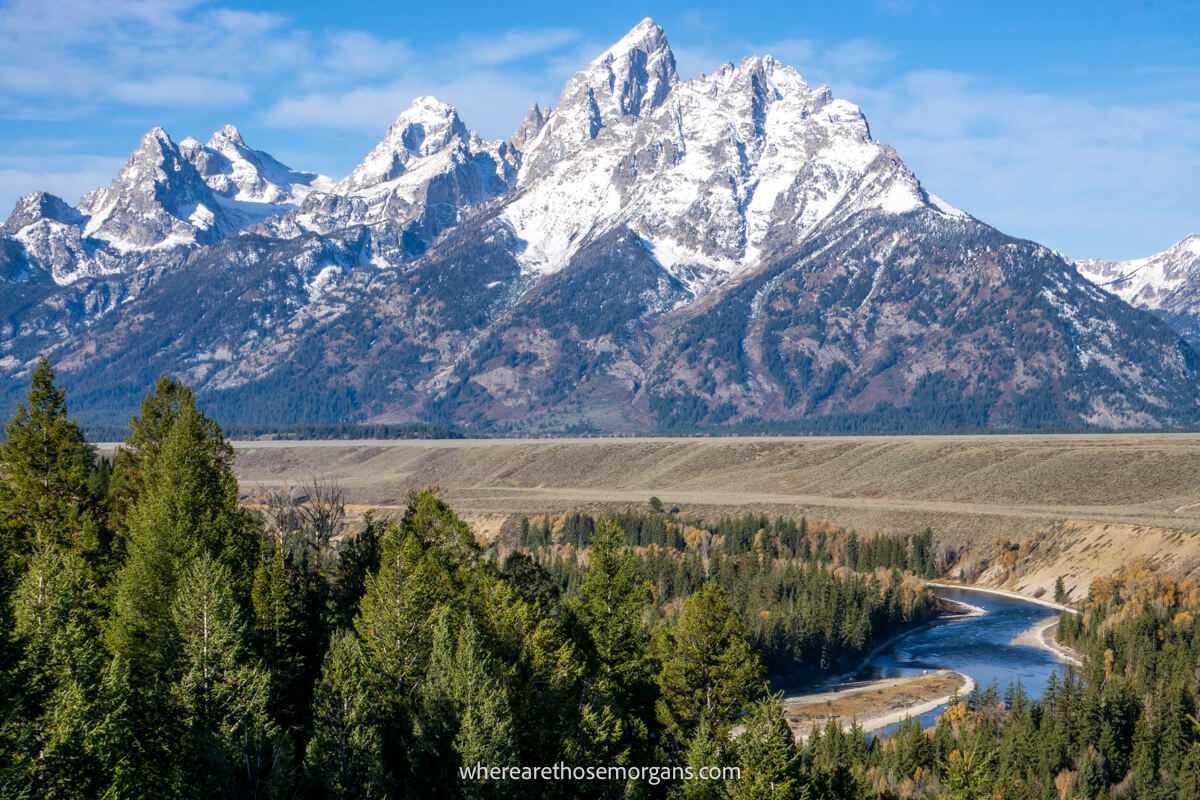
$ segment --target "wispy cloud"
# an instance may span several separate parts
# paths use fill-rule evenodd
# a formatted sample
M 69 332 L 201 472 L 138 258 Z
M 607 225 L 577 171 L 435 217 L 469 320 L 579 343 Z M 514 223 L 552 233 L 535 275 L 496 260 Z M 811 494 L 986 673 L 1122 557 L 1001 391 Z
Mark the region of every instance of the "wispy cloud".
M 155 110 L 196 110 L 195 120 L 220 109 L 220 122 L 261 123 L 291 142 L 306 136 L 369 142 L 417 95 L 433 94 L 456 105 L 468 125 L 493 138 L 511 132 L 531 102 L 554 103 L 565 79 L 612 43 L 594 33 L 563 26 L 515 27 L 421 45 L 363 30 L 306 27 L 285 14 L 230 9 L 203 0 L 0 0 L 0 116 L 15 130 L 37 130 L 36 121 L 86 120 L 121 115 L 148 126 L 162 122 Z M 1174 67 L 1146 76 L 1157 87 L 1179 87 L 1146 100 L 1043 92 L 964 72 L 930 71 L 877 39 L 822 40 L 803 36 L 739 42 L 704 12 L 685 12 L 673 42 L 680 73 L 686 78 L 752 54 L 769 53 L 796 67 L 812 84 L 829 83 L 836 94 L 861 105 L 877 138 L 894 146 L 929 188 L 1000 228 L 1085 255 L 1127 256 L 1168 243 L 1200 225 L 1194 187 L 1200 178 L 1200 105 L 1188 91 L 1199 76 Z M 0 202 L 41 187 L 74 198 L 86 188 L 107 183 L 123 159 L 98 156 L 86 142 L 61 152 L 35 143 L 14 148 L 10 135 L 0 165 Z M 942 2 L 879 0 L 879 8 L 890 13 L 940 13 Z
M 580 39 L 579 31 L 566 28 L 541 28 L 537 29 L 514 29 L 483 37 L 464 37 L 455 48 L 466 60 L 474 64 L 489 65 L 503 64 L 558 50 Z
M 946 71 L 913 71 L 876 86 L 846 84 L 841 90 L 865 108 L 877 137 L 895 146 L 927 187 L 1008 232 L 1061 248 L 1084 249 L 1073 256 L 1133 257 L 1170 244 L 1200 225 L 1193 187 L 1200 176 L 1200 102 L 1191 98 L 1169 103 L 1119 103 L 1017 90 L 972 75 Z
M 85 192 L 98 186 L 107 185 L 124 162 L 125 158 L 74 154 L 67 158 L 54 154 L 44 155 L 5 155 L 0 158 L 0 216 L 7 216 L 15 199 L 26 194 L 34 187 L 62 197 L 73 203 Z

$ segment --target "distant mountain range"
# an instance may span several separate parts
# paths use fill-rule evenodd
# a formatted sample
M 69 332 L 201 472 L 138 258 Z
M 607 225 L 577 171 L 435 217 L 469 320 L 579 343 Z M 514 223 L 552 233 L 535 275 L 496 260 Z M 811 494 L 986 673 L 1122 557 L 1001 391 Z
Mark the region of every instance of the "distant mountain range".
M 1085 277 L 1134 306 L 1152 311 L 1169 323 L 1195 347 L 1200 347 L 1200 236 L 1191 234 L 1165 251 L 1146 258 L 1117 262 L 1089 259 L 1076 262 L 1076 267 Z
M 1005 235 L 928 192 L 892 148 L 875 141 L 860 110 L 770 57 L 755 57 L 682 81 L 663 30 L 647 18 L 568 81 L 554 109 L 534 107 L 508 141 L 485 141 L 468 129 L 452 106 L 425 96 L 399 115 L 376 148 L 341 182 L 290 168 L 247 145 L 234 127 L 176 143 L 160 128 L 147 133 L 111 185 L 84 195 L 77 207 L 43 192 L 24 197 L 0 232 L 0 390 L 11 402 L 39 351 L 52 356 L 84 421 L 121 422 L 159 373 L 175 374 L 193 384 L 210 410 L 229 423 L 426 422 L 491 433 L 625 433 L 698 430 L 897 431 L 1194 427 L 1200 424 L 1200 359 L 1193 347 L 1200 331 L 1200 247 L 1193 236 L 1158 257 L 1136 262 L 1071 262 L 1043 246 Z

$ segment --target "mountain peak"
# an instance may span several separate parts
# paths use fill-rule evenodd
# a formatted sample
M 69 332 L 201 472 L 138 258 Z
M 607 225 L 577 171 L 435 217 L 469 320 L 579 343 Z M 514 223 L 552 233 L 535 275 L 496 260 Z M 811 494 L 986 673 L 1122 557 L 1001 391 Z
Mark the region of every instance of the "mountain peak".
M 564 91 L 564 101 L 567 91 L 577 94 L 581 88 L 590 89 L 598 105 L 601 117 L 618 116 L 637 116 L 659 106 L 678 80 L 674 56 L 664 31 L 648 16 L 640 22 L 612 46 L 590 63 L 588 68 L 574 76 Z
M 545 123 L 546 130 L 531 143 L 529 154 L 522 167 L 522 176 L 541 175 L 554 163 L 599 136 L 601 131 L 627 118 L 642 118 L 662 105 L 679 81 L 674 56 L 663 30 L 651 18 L 645 18 L 614 44 L 569 79 L 562 91 L 558 107 Z
M 397 178 L 405 172 L 412 161 L 435 155 L 458 141 L 469 142 L 470 134 L 454 107 L 431 96 L 427 95 L 415 98 L 407 109 L 396 118 L 380 142 L 338 187 L 338 191 L 351 192 L 360 191 Z
M 650 17 L 646 17 L 627 32 L 624 36 L 591 62 L 592 66 L 616 60 L 634 51 L 645 53 L 663 53 L 671 55 L 673 65 L 673 56 L 664 30 Z
M 238 128 L 231 124 L 226 124 L 212 134 L 207 145 L 210 147 L 220 150 L 222 144 L 227 143 L 240 148 L 246 148 L 247 146 Z
M 84 220 L 80 212 L 58 196 L 42 191 L 37 191 L 20 197 L 5 224 L 0 227 L 0 232 L 11 234 L 32 223 L 42 219 L 46 219 L 65 224 L 79 225 Z
M 550 117 L 550 111 L 541 109 L 536 102 L 530 108 L 522 122 L 508 141 L 521 152 L 535 139 Z

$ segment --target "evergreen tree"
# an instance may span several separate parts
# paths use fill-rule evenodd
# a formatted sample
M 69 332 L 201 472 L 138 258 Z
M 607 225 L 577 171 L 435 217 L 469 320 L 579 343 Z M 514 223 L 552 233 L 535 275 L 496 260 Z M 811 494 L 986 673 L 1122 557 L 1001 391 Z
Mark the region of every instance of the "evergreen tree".
M 638 581 L 633 555 L 619 551 L 623 533 L 610 519 L 600 523 L 588 554 L 588 567 L 583 579 L 577 614 L 587 634 L 594 664 L 589 677 L 582 718 L 592 745 L 598 748 L 597 763 L 601 763 L 601 754 L 613 764 L 643 761 L 649 756 L 650 724 L 653 720 L 656 695 L 652 665 L 648 656 L 648 637 L 643 625 L 643 615 L 650 601 L 649 590 Z
M 801 763 L 794 737 L 784 718 L 782 701 L 777 695 L 763 699 L 755 704 L 746 718 L 744 729 L 735 741 L 741 772 L 740 780 L 732 782 L 732 795 L 735 800 L 774 800 L 788 798 L 806 798 L 809 793 L 801 768 Z
M 728 756 L 726 745 L 727 739 L 718 738 L 712 726 L 706 720 L 702 720 L 696 725 L 691 739 L 688 743 L 684 760 L 692 775 L 692 779 L 685 779 L 671 795 L 682 800 L 722 800 L 729 796 L 728 786 L 722 781 L 711 778 L 711 773 L 701 771 L 727 766 Z
M 474 546 L 466 549 L 461 539 L 461 523 L 443 503 L 427 493 L 421 493 L 410 503 L 402 525 L 385 533 L 379 572 L 369 577 L 354 625 L 365 656 L 377 723 L 384 743 L 384 760 L 394 781 L 408 772 L 412 733 L 411 700 L 425 674 L 431 648 L 434 610 L 463 593 L 464 565 L 455 563 L 452 556 L 475 558 Z
M 436 615 L 428 674 L 419 691 L 416 738 L 433 757 L 420 763 L 419 776 L 437 775 L 438 783 L 431 787 L 431 796 L 498 797 L 508 795 L 513 787 L 493 784 L 459 782 L 458 767 L 511 765 L 516 763 L 516 745 L 510 707 L 504 688 L 494 676 L 495 667 L 485 650 L 476 625 L 468 613 L 458 624 L 455 634 L 450 609 L 443 607 Z
M 699 722 L 704 720 L 713 727 L 718 738 L 726 736 L 734 720 L 766 686 L 762 662 L 746 643 L 744 623 L 719 586 L 710 582 L 686 600 L 677 622 L 672 626 L 662 629 L 658 644 L 661 667 L 657 675 L 661 694 L 657 705 L 659 718 L 668 732 L 682 747 L 691 739 Z
M 265 670 L 251 661 L 242 612 L 234 598 L 229 568 L 202 551 L 182 574 L 171 612 L 178 632 L 182 672 L 174 689 L 185 733 L 182 757 L 189 791 L 210 796 L 265 797 L 286 781 L 291 759 L 286 740 L 268 714 L 269 678 Z
M 93 736 L 99 721 L 97 714 L 97 689 L 104 659 L 90 602 L 94 592 L 85 563 L 78 554 L 42 544 L 35 552 L 14 595 L 14 633 L 24 652 L 17 674 L 22 680 L 13 689 L 23 722 L 21 739 L 25 746 L 11 751 L 15 761 L 23 762 L 23 781 L 31 791 L 50 797 L 98 794 L 101 765 L 95 755 Z
M 231 467 L 232 452 L 217 433 L 214 441 L 210 423 L 191 405 L 184 404 L 157 457 L 148 463 L 143 488 L 129 514 L 128 558 L 118 576 L 115 594 L 115 617 L 108 633 L 114 651 L 126 657 L 133 675 L 158 676 L 169 673 L 174 659 L 174 637 L 170 610 L 180 570 L 203 551 L 223 562 L 233 577 L 235 597 L 243 608 L 249 605 L 249 590 L 259 545 L 249 519 L 239 508 L 237 486 Z
M 104 557 L 104 537 L 95 510 L 96 500 L 87 483 L 95 461 L 95 451 L 86 441 L 76 423 L 68 417 L 64 391 L 54 384 L 54 373 L 46 357 L 41 357 L 32 375 L 26 403 L 20 403 L 5 429 L 6 439 L 0 446 L 0 535 L 5 538 L 3 550 L 10 569 L 19 571 L 35 544 L 75 550 L 95 564 Z
M 314 694 L 312 734 L 308 744 L 305 764 L 312 784 L 329 797 L 381 798 L 386 794 L 382 736 L 373 719 L 373 701 L 366 675 L 367 663 L 358 639 L 351 630 L 339 630 L 333 634 Z
M 386 529 L 396 525 L 391 519 L 382 519 L 369 511 L 365 516 L 362 528 L 355 534 L 344 537 L 337 547 L 337 565 L 332 583 L 332 594 L 337 613 L 336 624 L 350 624 L 358 610 L 359 603 L 366 590 L 368 577 L 378 571 L 382 554 L 381 548 Z
M 113 526 L 120 538 L 121 546 L 126 532 L 126 516 L 145 487 L 149 465 L 157 458 L 172 428 L 185 407 L 195 408 L 195 400 L 191 389 L 177 380 L 161 375 L 152 391 L 141 402 L 139 415 L 130 419 L 128 435 L 122 447 L 117 450 L 109 479 L 109 506 Z M 214 424 L 210 423 L 210 440 L 215 446 L 219 436 Z
M 1200 797 L 1200 742 L 1195 742 L 1191 746 L 1181 765 L 1175 784 L 1176 796 L 1177 800 L 1190 799 Z

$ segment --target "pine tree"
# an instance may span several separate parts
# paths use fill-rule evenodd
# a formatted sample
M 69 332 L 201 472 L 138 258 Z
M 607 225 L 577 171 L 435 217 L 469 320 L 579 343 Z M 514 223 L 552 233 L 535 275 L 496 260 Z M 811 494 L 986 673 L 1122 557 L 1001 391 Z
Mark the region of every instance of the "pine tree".
M 411 700 L 424 676 L 430 653 L 434 610 L 462 595 L 468 574 L 451 559 L 467 554 L 459 535 L 460 523 L 443 503 L 425 492 L 413 499 L 402 526 L 385 531 L 379 570 L 369 578 L 354 625 L 366 660 L 377 722 L 384 744 L 384 760 L 394 780 L 407 772 L 412 739 Z
M 373 512 L 367 512 L 362 527 L 356 534 L 345 536 L 337 546 L 337 565 L 332 583 L 332 591 L 336 612 L 335 624 L 350 624 L 357 613 L 360 601 L 366 590 L 368 577 L 378 571 L 382 554 L 381 548 L 386 529 L 395 527 L 394 521 L 377 517 Z
M 456 624 L 448 606 L 436 611 L 428 672 L 419 690 L 415 737 L 426 754 L 418 763 L 417 775 L 424 780 L 437 776 L 429 787 L 432 796 L 495 797 L 506 795 L 512 787 L 491 784 L 459 782 L 458 766 L 503 766 L 516 764 L 516 744 L 510 707 L 504 688 L 494 675 L 496 667 L 486 651 L 473 619 L 468 613 Z
M 657 707 L 659 717 L 668 732 L 682 746 L 691 739 L 701 719 L 713 726 L 718 737 L 724 737 L 735 719 L 766 686 L 762 662 L 746 642 L 744 622 L 729 602 L 724 591 L 714 583 L 706 583 L 700 591 L 688 597 L 676 623 L 662 630 L 658 643 L 661 667 L 658 673 L 658 682 L 661 692 Z
M 105 683 L 111 719 L 105 734 L 111 756 L 116 759 L 109 793 L 145 797 L 170 795 L 182 783 L 179 747 L 189 726 L 189 713 L 177 688 L 184 668 L 185 645 L 174 613 L 181 574 L 201 555 L 222 563 L 240 616 L 245 614 L 258 546 L 257 536 L 238 504 L 237 487 L 231 468 L 231 452 L 216 428 L 191 405 L 184 402 L 158 454 L 144 465 L 144 483 L 128 515 L 127 559 L 117 575 L 113 592 L 113 614 L 104 631 L 115 662 Z
M 108 632 L 113 649 L 126 658 L 133 675 L 152 677 L 170 673 L 174 657 L 174 632 L 171 625 L 170 610 L 180 570 L 203 551 L 223 562 L 233 576 L 235 596 L 243 607 L 247 606 L 258 548 L 257 537 L 238 504 L 237 484 L 231 469 L 231 452 L 221 439 L 214 440 L 210 423 L 192 406 L 184 404 L 157 457 L 147 464 L 144 486 L 128 515 L 129 529 L 127 560 L 117 578 L 114 603 L 116 614 Z
M 78 554 L 42 544 L 33 555 L 14 596 L 14 632 L 24 651 L 18 673 L 23 681 L 13 689 L 20 704 L 25 746 L 24 778 L 30 788 L 48 797 L 98 794 L 100 766 L 93 749 L 93 732 L 98 724 L 96 696 L 103 660 L 90 600 L 94 593 L 86 564 Z M 19 749 L 12 754 L 21 759 Z
M 189 791 L 209 796 L 265 797 L 286 780 L 291 760 L 286 740 L 268 714 L 269 676 L 251 659 L 241 610 L 234 598 L 229 569 L 206 552 L 200 552 L 181 576 L 171 613 L 178 631 L 181 674 L 174 690 L 185 732 L 183 759 Z
M 307 550 L 284 554 L 281 544 L 273 539 L 264 537 L 251 595 L 253 612 L 253 632 L 256 649 L 271 677 L 271 707 L 277 720 L 301 743 L 307 725 L 313 685 L 317 678 L 326 637 L 326 603 L 329 592 L 323 576 L 314 569 Z
M 126 531 L 126 515 L 144 489 L 150 465 L 158 456 L 172 428 L 185 407 L 195 408 L 195 400 L 191 389 L 177 380 L 161 375 L 152 391 L 141 402 L 139 415 L 130 419 L 128 435 L 123 445 L 116 453 L 109 482 L 109 506 L 114 528 L 122 539 Z M 216 432 L 210 430 L 214 443 L 217 438 Z
M 746 718 L 744 729 L 735 741 L 741 772 L 740 779 L 733 782 L 732 797 L 736 800 L 774 800 L 786 798 L 804 798 L 809 793 L 801 771 L 799 754 L 794 737 L 784 718 L 782 700 L 773 695 L 756 703 Z
M 638 581 L 633 555 L 618 551 L 624 535 L 612 520 L 604 519 L 598 526 L 588 557 L 577 614 L 588 635 L 594 667 L 589 678 L 583 718 L 593 745 L 613 764 L 636 762 L 647 757 L 656 696 L 652 665 L 648 656 L 648 638 L 641 618 L 650 601 L 649 590 Z
M 342 630 L 333 633 L 314 695 L 312 733 L 308 744 L 305 764 L 312 783 L 322 789 L 326 796 L 376 798 L 385 796 L 386 790 L 382 737 L 373 720 L 373 703 L 366 674 L 368 666 L 358 639 L 352 631 Z
M 1200 796 L 1200 742 L 1195 742 L 1191 746 L 1182 763 L 1175 782 L 1176 798 L 1180 800 L 1187 798 L 1191 800 Z
M 42 357 L 33 372 L 26 403 L 20 404 L 6 427 L 6 439 L 0 447 L 0 532 L 8 541 L 4 548 L 10 568 L 19 571 L 35 544 L 75 550 L 95 564 L 104 557 L 104 536 L 95 512 L 96 499 L 89 490 L 88 479 L 95 461 L 95 453 L 74 421 L 68 417 L 64 391 L 54 384 L 55 375 L 46 358 Z
M 721 800 L 728 797 L 728 788 L 723 781 L 713 779 L 710 772 L 701 772 L 727 766 L 728 756 L 726 745 L 727 739 L 717 737 L 712 725 L 702 719 L 696 726 L 691 738 L 687 745 L 684 761 L 693 777 L 685 780 L 672 792 L 672 796 L 684 800 Z

